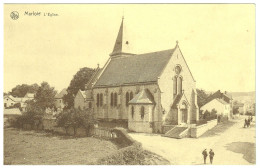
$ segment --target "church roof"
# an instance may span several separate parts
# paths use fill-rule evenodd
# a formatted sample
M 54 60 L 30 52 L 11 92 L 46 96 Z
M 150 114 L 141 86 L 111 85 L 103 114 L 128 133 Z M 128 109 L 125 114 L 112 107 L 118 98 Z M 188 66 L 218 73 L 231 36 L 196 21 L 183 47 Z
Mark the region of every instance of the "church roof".
M 79 91 L 85 100 L 87 97 L 85 91 L 83 91 L 79 89 Z
M 148 89 L 144 89 L 141 91 L 136 95 L 135 96 L 132 100 L 129 101 L 129 104 L 155 104 L 154 99 L 152 95 Z
M 92 75 L 90 79 L 85 86 L 85 89 L 90 89 L 94 86 L 93 85 L 98 78 L 98 77 L 102 71 L 103 68 L 99 68 L 99 66 L 95 71 L 93 75 Z
M 105 69 L 96 83 L 94 87 L 111 86 L 117 86 L 136 83 L 156 82 L 158 78 L 164 69 L 171 57 L 176 48 L 172 49 L 155 52 L 129 56 L 125 57 L 119 57 L 111 59 L 108 65 Z

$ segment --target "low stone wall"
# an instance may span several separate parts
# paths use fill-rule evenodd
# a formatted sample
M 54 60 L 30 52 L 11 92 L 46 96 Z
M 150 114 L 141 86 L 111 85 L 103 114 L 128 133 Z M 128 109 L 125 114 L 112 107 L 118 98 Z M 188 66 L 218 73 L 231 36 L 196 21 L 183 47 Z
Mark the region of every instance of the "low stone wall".
M 150 122 L 136 121 L 129 121 L 128 124 L 128 129 L 131 131 L 138 132 L 149 133 L 153 133 L 153 128 L 151 127 L 153 127 Z
M 198 126 L 191 127 L 190 132 L 191 130 L 191 137 L 196 138 L 197 138 L 207 131 L 211 129 L 216 126 L 218 122 L 217 123 L 217 119 L 213 119 L 215 120 L 207 121 L 207 123 L 202 125 Z

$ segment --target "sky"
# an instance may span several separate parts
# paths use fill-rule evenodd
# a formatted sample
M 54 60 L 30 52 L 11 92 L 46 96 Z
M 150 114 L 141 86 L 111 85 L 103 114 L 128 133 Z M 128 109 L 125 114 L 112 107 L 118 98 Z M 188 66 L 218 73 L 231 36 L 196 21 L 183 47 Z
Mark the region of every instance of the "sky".
M 137 4 L 59 4 L 4 4 L 4 92 L 8 92 L 18 84 L 31 84 L 46 81 L 58 91 L 68 87 L 73 75 L 81 68 L 85 67 L 96 68 L 99 63 L 101 67 L 106 63 L 113 48 L 123 15 L 126 30 L 134 54 L 144 53 L 174 48 L 178 39 L 180 48 L 195 79 L 198 88 L 210 91 L 220 90 L 234 92 L 242 92 L 255 91 L 255 5 L 250 4 Z M 20 14 L 18 20 L 13 20 L 10 15 L 14 10 Z M 28 16 L 26 12 L 41 12 L 41 16 Z M 44 16 L 44 13 L 58 14 L 58 16 Z

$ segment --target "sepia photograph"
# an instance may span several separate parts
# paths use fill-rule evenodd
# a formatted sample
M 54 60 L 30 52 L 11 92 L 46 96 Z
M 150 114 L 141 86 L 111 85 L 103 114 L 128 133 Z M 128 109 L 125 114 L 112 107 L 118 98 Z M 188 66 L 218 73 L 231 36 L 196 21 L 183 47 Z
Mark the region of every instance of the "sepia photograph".
M 4 3 L 3 8 L 3 97 L 2 108 L 3 124 L 3 165 L 209 165 L 256 165 L 256 4 L 110 4 L 98 4 Z

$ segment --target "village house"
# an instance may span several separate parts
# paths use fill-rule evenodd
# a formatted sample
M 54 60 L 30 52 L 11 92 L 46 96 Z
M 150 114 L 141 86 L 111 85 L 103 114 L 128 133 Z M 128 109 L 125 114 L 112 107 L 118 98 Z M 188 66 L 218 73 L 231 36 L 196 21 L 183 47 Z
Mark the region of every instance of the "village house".
M 55 95 L 55 106 L 57 110 L 57 112 L 60 112 L 64 109 L 65 105 L 63 100 L 63 96 L 67 94 L 67 90 L 65 87 L 62 91 Z
M 209 96 L 207 98 L 203 105 L 204 106 L 210 102 L 215 99 L 221 100 L 228 104 L 230 107 L 229 106 L 230 112 L 228 114 L 228 118 L 232 117 L 233 113 L 233 100 L 232 96 L 227 93 L 229 92 L 226 92 L 226 91 L 222 93 L 219 89 L 218 91 L 215 92 Z
M 12 107 L 16 104 L 20 104 L 20 106 L 23 112 L 24 111 L 26 110 L 26 105 L 27 105 L 26 101 L 31 100 L 35 99 L 34 98 L 34 94 L 32 93 L 25 93 L 27 94 L 23 97 L 14 97 L 11 95 L 5 95 L 4 98 L 4 108 L 8 108 Z
M 123 18 L 121 24 L 113 50 L 103 68 L 98 67 L 95 73 L 85 87 L 85 91 L 79 91 L 75 99 L 75 107 L 84 107 L 93 109 L 96 116 L 100 122 L 113 122 L 122 121 L 127 122 L 129 130 L 137 132 L 156 133 L 160 133 L 165 132 L 164 126 L 171 129 L 178 127 L 187 128 L 196 123 L 199 119 L 199 110 L 197 104 L 196 82 L 180 49 L 178 41 L 175 46 L 171 49 L 142 54 L 135 54 L 131 52 L 130 47 L 133 42 L 128 40 L 124 33 L 124 20 Z
M 220 114 L 221 116 L 229 118 L 230 116 L 231 107 L 230 104 L 221 99 L 217 98 L 216 98 L 212 100 L 201 107 L 200 110 L 204 111 L 202 113 L 203 115 L 206 111 L 211 112 L 213 109 L 217 111 L 217 115 L 219 116 Z

